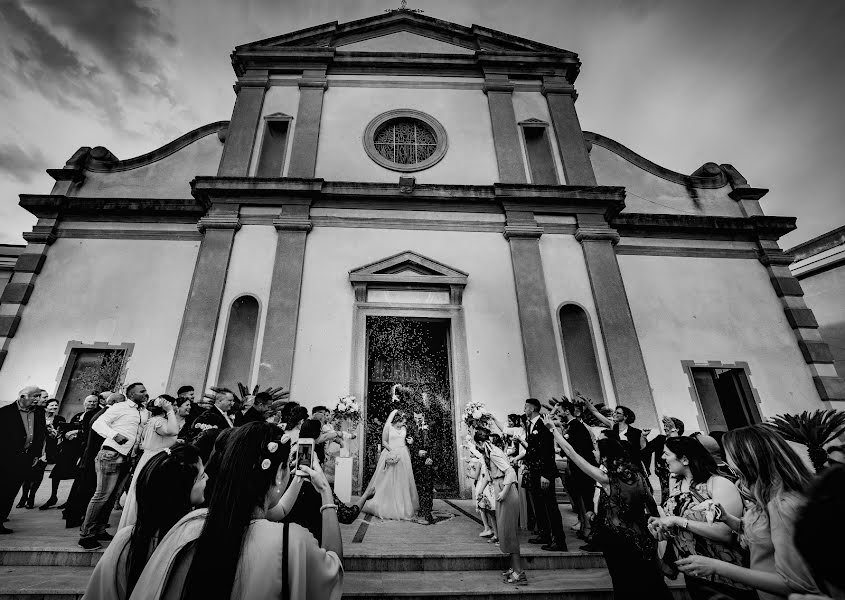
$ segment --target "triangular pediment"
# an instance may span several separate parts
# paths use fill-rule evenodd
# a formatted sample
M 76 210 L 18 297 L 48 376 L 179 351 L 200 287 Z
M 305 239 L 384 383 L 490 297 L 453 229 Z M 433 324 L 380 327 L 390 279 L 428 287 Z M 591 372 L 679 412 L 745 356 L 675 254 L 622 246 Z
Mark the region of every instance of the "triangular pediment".
M 565 50 L 477 25 L 468 27 L 416 13 L 410 10 L 396 10 L 383 14 L 342 24 L 332 22 L 239 46 L 235 51 L 254 50 L 267 50 L 285 48 L 336 48 L 343 51 L 447 53 L 466 54 L 482 50 L 572 54 Z
M 350 281 L 397 281 L 405 279 L 412 281 L 423 279 L 433 283 L 439 279 L 445 284 L 465 284 L 468 276 L 465 272 L 459 270 L 409 250 L 377 261 L 350 271 Z

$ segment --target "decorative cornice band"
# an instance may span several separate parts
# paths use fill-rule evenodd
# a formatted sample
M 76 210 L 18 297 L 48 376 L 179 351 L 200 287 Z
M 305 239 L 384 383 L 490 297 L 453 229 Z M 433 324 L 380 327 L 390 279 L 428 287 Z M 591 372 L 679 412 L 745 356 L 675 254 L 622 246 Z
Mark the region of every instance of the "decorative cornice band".
M 492 92 L 512 93 L 514 90 L 514 84 L 506 80 L 485 80 L 482 89 L 485 94 Z
M 325 90 L 328 86 L 327 80 L 323 79 L 316 79 L 304 78 L 297 81 L 299 89 L 308 88 L 312 88 Z
M 312 228 L 312 223 L 310 219 L 305 217 L 288 217 L 280 216 L 273 219 L 272 224 L 279 231 L 299 231 L 310 232 Z
M 504 227 L 503 235 L 507 241 L 513 238 L 530 238 L 537 239 L 541 237 L 544 232 L 543 228 L 535 225 L 508 225 Z
M 541 87 L 541 92 L 544 96 L 548 96 L 550 94 L 559 94 L 572 96 L 573 100 L 577 99 L 578 95 L 574 86 L 556 82 L 554 83 L 544 83 Z
M 736 201 L 749 200 L 758 201 L 768 193 L 770 189 L 746 187 L 737 187 L 728 194 L 729 197 Z
M 235 213 L 230 214 L 210 214 L 203 217 L 198 221 L 197 226 L 200 232 L 204 233 L 208 229 L 233 229 L 237 231 L 241 226 L 240 221 Z
M 796 256 L 781 251 L 767 250 L 761 249 L 759 252 L 759 261 L 766 266 L 790 266 L 794 261 Z
M 587 241 L 609 241 L 614 245 L 618 243 L 620 239 L 619 233 L 614 229 L 607 227 L 586 225 L 577 227 L 575 235 L 576 240 L 580 242 Z
M 32 232 L 23 232 L 22 237 L 29 243 L 37 243 L 51 245 L 54 243 L 57 238 L 55 231 L 52 228 L 48 231 L 37 231 L 38 227 L 37 225 Z

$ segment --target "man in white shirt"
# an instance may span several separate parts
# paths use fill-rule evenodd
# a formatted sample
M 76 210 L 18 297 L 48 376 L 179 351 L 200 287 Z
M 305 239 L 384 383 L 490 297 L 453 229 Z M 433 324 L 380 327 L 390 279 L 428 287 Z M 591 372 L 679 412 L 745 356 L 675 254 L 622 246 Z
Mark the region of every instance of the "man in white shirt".
M 78 545 L 88 550 L 100 548 L 100 540 L 109 540 L 113 537 L 105 531 L 115 502 L 124 488 L 128 476 L 132 458 L 137 452 L 143 428 L 150 416 L 144 405 L 150 399 L 143 383 L 134 383 L 126 388 L 126 401 L 117 403 L 108 408 L 92 425 L 92 430 L 106 439 L 95 459 L 97 482 L 96 490 L 88 505 Z

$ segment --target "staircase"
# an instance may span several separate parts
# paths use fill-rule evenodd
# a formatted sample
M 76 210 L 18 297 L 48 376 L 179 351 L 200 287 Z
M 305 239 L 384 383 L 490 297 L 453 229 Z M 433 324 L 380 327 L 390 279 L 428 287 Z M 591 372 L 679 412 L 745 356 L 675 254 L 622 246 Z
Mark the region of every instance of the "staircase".
M 523 559 L 529 581 L 529 586 L 508 586 L 502 583 L 501 572 L 507 568 L 507 558 L 493 545 L 478 537 L 479 529 L 468 501 L 457 500 L 443 501 L 437 500 L 434 513 L 443 520 L 433 525 L 381 521 L 367 517 L 342 528 L 344 547 L 344 598 L 389 600 L 444 599 L 488 600 L 521 597 L 534 599 L 601 600 L 613 598 L 612 585 L 601 555 L 576 551 L 581 542 L 571 535 L 568 540 L 573 552 L 562 553 L 541 551 L 538 546 L 522 543 Z M 103 551 L 84 551 L 75 545 L 77 531 L 63 529 L 56 511 L 13 511 L 11 526 L 15 526 L 16 534 L 0 538 L 0 600 L 77 600 L 84 593 L 88 578 Z M 670 586 L 676 599 L 688 598 L 681 582 L 671 582 Z M 562 511 L 568 526 L 574 521 L 565 504 Z

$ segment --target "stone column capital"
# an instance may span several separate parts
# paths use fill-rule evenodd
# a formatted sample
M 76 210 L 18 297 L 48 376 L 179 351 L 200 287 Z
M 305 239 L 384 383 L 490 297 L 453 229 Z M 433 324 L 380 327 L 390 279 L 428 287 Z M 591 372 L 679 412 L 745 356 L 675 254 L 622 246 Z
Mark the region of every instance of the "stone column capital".
M 209 214 L 201 218 L 197 223 L 197 227 L 202 234 L 208 229 L 233 229 L 236 231 L 241 228 L 241 224 L 237 214 L 233 213 L 226 213 L 222 214 Z
M 541 93 L 545 96 L 552 94 L 568 95 L 572 97 L 573 101 L 577 98 L 577 92 L 574 86 L 564 78 L 558 77 L 544 77 L 541 89 Z
M 492 92 L 512 93 L 514 90 L 514 85 L 506 76 L 502 78 L 490 78 L 492 77 L 485 78 L 483 86 L 483 91 L 485 94 Z
M 306 216 L 289 216 L 281 215 L 273 219 L 273 225 L 277 231 L 299 231 L 310 232 L 312 228 L 312 221 Z
M 585 241 L 608 241 L 614 245 L 618 243 L 620 239 L 618 231 L 608 226 L 592 225 L 579 225 L 576 231 L 575 236 L 576 240 L 582 243 Z
M 515 225 L 506 225 L 503 234 L 506 240 L 510 240 L 514 238 L 522 238 L 537 239 L 541 237 L 544 232 L 543 228 L 536 225 L 526 224 L 517 224 Z

